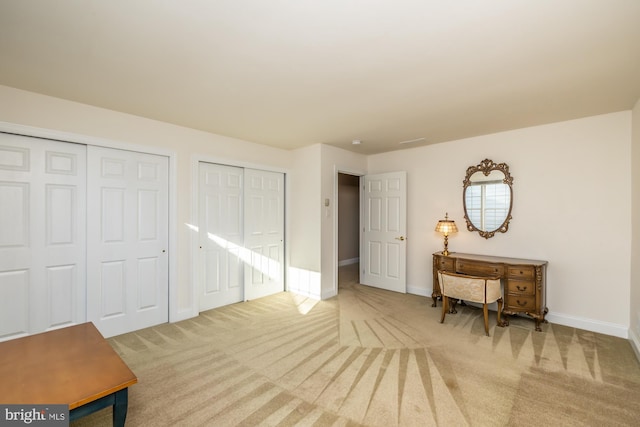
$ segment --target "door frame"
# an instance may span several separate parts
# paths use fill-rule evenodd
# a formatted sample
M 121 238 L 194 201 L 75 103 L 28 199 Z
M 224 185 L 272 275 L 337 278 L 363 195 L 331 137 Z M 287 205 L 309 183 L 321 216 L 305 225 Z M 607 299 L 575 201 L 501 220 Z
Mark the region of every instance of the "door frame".
M 332 279 L 332 288 L 329 293 L 322 292 L 322 298 L 325 299 L 338 295 L 338 273 L 339 269 L 338 238 L 339 219 L 338 210 L 339 198 L 338 194 L 339 188 L 339 174 L 345 174 L 359 177 L 360 181 L 367 173 L 362 170 L 357 170 L 340 167 L 334 164 L 333 183 L 333 202 L 332 216 L 335 220 L 333 222 L 333 236 Z M 362 225 L 363 208 L 362 203 L 363 194 L 360 182 L 359 187 L 359 229 Z M 362 240 L 362 230 L 359 230 L 359 247 Z
M 178 307 L 177 268 L 177 241 L 177 156 L 175 151 L 159 148 L 153 146 L 121 142 L 119 141 L 36 127 L 23 125 L 0 121 L 0 131 L 8 133 L 53 140 L 62 142 L 83 144 L 89 146 L 94 146 L 159 155 L 168 157 L 169 163 L 169 180 L 168 235 L 169 239 L 168 250 L 168 281 L 168 314 L 169 322 L 175 322 L 191 317 L 188 313 L 180 312 Z
M 284 285 L 284 291 L 288 291 L 288 274 L 290 262 L 290 258 L 288 249 L 289 245 L 289 208 L 290 180 L 288 179 L 290 172 L 288 169 L 261 164 L 246 162 L 225 158 L 200 154 L 195 154 L 191 156 L 191 177 L 192 187 L 190 214 L 190 224 L 185 225 L 191 229 L 189 245 L 189 253 L 191 269 L 191 279 L 192 317 L 199 316 L 198 302 L 199 262 L 198 254 L 199 238 L 198 230 L 199 218 L 199 201 L 198 197 L 199 193 L 199 162 L 218 164 L 228 166 L 262 170 L 270 172 L 282 173 L 284 177 L 284 260 L 285 260 L 283 281 Z

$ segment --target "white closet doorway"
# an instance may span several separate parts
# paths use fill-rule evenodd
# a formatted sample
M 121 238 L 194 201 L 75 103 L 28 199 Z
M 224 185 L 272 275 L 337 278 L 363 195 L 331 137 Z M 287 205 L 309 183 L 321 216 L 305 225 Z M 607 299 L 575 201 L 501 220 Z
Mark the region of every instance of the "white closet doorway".
M 198 255 L 196 273 L 199 312 L 238 302 L 270 295 L 284 290 L 284 174 L 275 172 L 223 165 L 204 162 L 198 162 Z
M 106 338 L 168 321 L 168 266 L 169 158 L 165 156 L 59 141 L 0 132 L 0 341 L 15 338 L 88 321 L 92 321 Z

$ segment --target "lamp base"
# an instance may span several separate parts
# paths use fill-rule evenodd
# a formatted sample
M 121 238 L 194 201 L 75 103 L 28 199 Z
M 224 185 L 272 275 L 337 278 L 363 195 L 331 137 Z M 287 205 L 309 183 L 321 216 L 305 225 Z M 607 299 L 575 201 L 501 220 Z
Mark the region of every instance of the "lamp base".
M 443 254 L 444 256 L 448 256 L 449 255 L 448 246 L 448 236 L 446 233 L 444 236 L 444 247 Z

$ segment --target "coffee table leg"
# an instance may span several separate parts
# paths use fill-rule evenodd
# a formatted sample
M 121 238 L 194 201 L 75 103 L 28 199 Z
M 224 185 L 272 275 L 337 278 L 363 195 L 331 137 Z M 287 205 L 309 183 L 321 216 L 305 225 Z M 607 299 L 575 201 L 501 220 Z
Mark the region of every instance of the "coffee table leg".
M 115 393 L 115 401 L 113 407 L 113 427 L 124 427 L 127 413 L 128 403 L 128 388 L 125 388 Z

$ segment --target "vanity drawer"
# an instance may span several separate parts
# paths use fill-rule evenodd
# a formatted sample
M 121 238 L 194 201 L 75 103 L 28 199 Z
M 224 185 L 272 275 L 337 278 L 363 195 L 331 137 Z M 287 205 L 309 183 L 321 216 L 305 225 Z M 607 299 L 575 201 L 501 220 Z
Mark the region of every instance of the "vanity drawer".
M 505 305 L 507 309 L 519 312 L 536 312 L 536 301 L 535 296 L 515 295 L 511 294 L 507 296 Z
M 516 280 L 509 278 L 507 281 L 507 293 L 517 295 L 535 295 L 535 283 L 532 281 Z
M 496 264 L 477 262 L 458 259 L 456 263 L 456 271 L 463 274 L 479 276 L 502 276 L 504 271 L 504 266 L 501 264 Z
M 454 261 L 454 260 L 455 259 L 442 256 L 443 257 L 437 257 L 435 262 L 436 268 L 436 269 L 440 271 L 455 272 Z
M 507 277 L 517 279 L 532 280 L 535 275 L 535 271 L 534 267 L 528 266 L 509 266 L 507 270 Z

